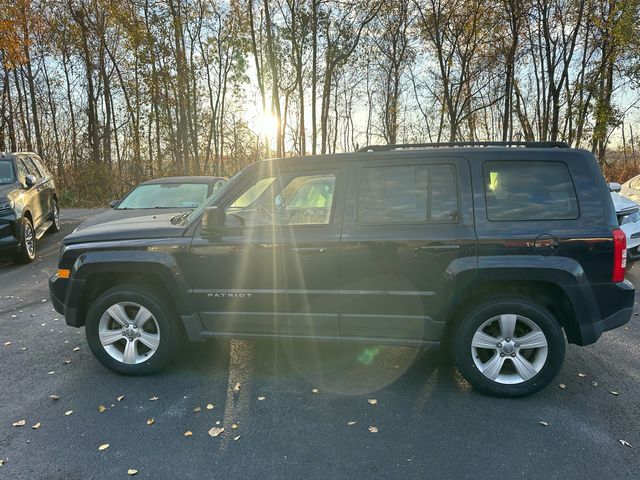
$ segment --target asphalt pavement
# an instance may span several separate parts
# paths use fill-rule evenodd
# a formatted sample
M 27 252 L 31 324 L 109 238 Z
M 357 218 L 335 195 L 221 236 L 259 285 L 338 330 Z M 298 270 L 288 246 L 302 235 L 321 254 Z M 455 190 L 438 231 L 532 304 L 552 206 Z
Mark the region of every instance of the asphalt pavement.
M 92 211 L 63 211 L 63 231 L 42 238 L 36 263 L 19 266 L 0 260 L 0 479 L 125 479 L 136 469 L 135 478 L 172 479 L 259 478 L 263 479 L 422 478 L 640 479 L 640 317 L 635 314 L 627 326 L 604 334 L 597 344 L 586 347 L 568 346 L 566 364 L 552 385 L 534 396 L 516 400 L 494 398 L 475 393 L 441 354 L 410 348 L 302 342 L 239 341 L 192 344 L 169 369 L 152 376 L 137 378 L 120 376 L 102 367 L 91 355 L 82 329 L 67 328 L 62 317 L 52 309 L 46 281 L 55 269 L 60 240 Z M 640 286 L 640 264 L 627 275 Z M 225 428 L 217 437 L 207 433 L 213 428 Z

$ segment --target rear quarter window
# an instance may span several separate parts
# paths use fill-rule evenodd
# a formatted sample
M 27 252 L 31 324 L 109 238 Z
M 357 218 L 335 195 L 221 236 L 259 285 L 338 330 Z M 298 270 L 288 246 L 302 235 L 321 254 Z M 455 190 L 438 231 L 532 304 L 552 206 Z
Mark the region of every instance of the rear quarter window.
M 493 161 L 483 165 L 485 194 L 487 209 L 487 218 L 492 221 L 558 220 L 568 220 L 577 218 L 579 214 L 578 203 L 574 185 L 566 164 L 562 162 Z

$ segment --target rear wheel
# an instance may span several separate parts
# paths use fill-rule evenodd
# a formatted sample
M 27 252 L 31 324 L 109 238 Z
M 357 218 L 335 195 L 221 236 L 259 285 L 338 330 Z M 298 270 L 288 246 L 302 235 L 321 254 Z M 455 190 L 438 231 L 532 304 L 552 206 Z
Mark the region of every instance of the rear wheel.
M 171 308 L 163 302 L 160 296 L 153 291 L 130 285 L 122 285 L 111 289 L 99 296 L 90 307 L 86 321 L 86 337 L 92 352 L 103 365 L 116 372 L 129 375 L 144 375 L 156 372 L 168 363 L 175 354 L 180 343 L 181 333 Z
M 31 222 L 26 216 L 20 222 L 21 239 L 20 250 L 14 259 L 18 263 L 26 264 L 34 261 L 36 256 L 36 236 L 35 231 Z
M 492 300 L 471 309 L 459 323 L 453 337 L 452 347 L 454 360 L 460 372 L 475 389 L 495 396 L 514 397 L 532 394 L 542 389 L 555 377 L 562 365 L 566 349 L 564 335 L 556 318 L 545 308 L 541 305 L 525 299 L 505 297 Z
M 52 224 L 49 228 L 49 232 L 54 233 L 58 232 L 60 230 L 61 226 L 60 213 L 60 209 L 58 204 L 56 200 L 53 200 L 52 219 Z

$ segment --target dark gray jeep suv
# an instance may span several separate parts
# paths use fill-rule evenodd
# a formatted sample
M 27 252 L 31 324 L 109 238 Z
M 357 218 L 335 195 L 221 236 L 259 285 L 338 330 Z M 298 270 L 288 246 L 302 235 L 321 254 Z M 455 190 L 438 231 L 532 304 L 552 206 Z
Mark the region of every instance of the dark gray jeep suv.
M 60 212 L 53 178 L 37 154 L 28 153 L 0 153 L 0 254 L 11 254 L 18 263 L 28 263 L 36 258 L 36 243 L 47 231 L 56 232 L 60 229 Z
M 132 375 L 151 373 L 167 363 L 178 349 L 183 332 L 194 342 L 214 338 L 286 338 L 375 343 L 435 348 L 447 344 L 461 373 L 477 390 L 501 396 L 522 396 L 547 386 L 562 366 L 566 342 L 582 345 L 594 343 L 604 331 L 626 324 L 632 313 L 635 287 L 624 279 L 626 260 L 625 236 L 618 225 L 609 191 L 593 154 L 561 144 L 440 144 L 369 147 L 357 153 L 260 161 L 246 168 L 205 205 L 189 214 L 164 215 L 112 223 L 109 229 L 84 228 L 65 238 L 57 274 L 50 279 L 51 300 L 70 326 L 86 326 L 87 341 L 96 357 L 111 370 Z

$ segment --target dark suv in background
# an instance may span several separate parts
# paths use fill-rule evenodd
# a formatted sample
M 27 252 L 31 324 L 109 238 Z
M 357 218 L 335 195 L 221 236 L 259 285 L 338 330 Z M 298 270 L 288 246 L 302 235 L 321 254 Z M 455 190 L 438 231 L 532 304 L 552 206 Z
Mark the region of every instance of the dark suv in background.
M 520 396 L 538 391 L 551 381 L 563 365 L 566 342 L 590 345 L 605 331 L 627 323 L 632 313 L 635 287 L 624 279 L 626 261 L 625 234 L 620 230 L 607 185 L 592 153 L 557 143 L 461 144 L 370 146 L 357 153 L 260 161 L 246 168 L 206 204 L 189 214 L 138 217 L 137 222 L 111 222 L 109 230 L 93 227 L 78 230 L 64 239 L 58 273 L 49 280 L 53 304 L 71 326 L 86 326 L 86 337 L 95 356 L 107 367 L 121 373 L 137 375 L 153 372 L 168 362 L 178 348 L 183 332 L 194 342 L 212 338 L 286 338 L 375 343 L 435 348 L 447 344 L 462 375 L 478 390 L 500 396 Z
M 36 258 L 36 243 L 47 231 L 56 232 L 60 229 L 60 212 L 53 177 L 43 164 L 40 157 L 33 153 L 1 153 L 0 158 L 0 254 L 11 254 L 18 263 L 29 263 Z

